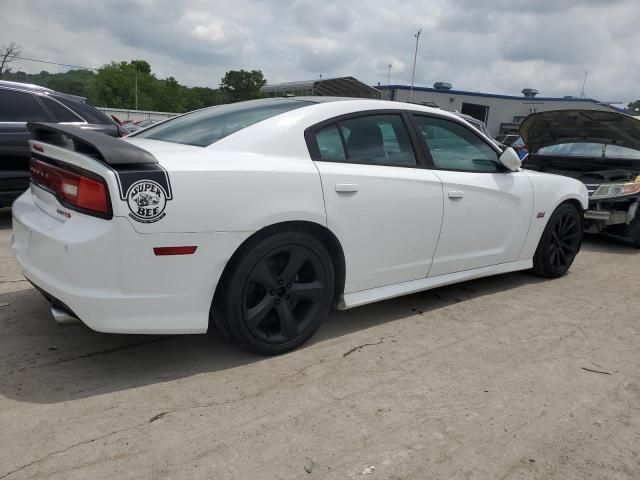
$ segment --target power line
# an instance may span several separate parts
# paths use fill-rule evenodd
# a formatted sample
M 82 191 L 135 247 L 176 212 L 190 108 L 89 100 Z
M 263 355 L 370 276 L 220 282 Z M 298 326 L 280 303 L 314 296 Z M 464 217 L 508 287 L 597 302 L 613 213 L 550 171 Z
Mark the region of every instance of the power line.
M 17 56 L 13 58 L 29 61 L 50 64 L 60 66 L 70 67 L 83 69 L 90 70 L 99 70 L 96 68 L 89 67 L 67 64 L 54 62 L 37 59 L 35 59 L 19 56 Z

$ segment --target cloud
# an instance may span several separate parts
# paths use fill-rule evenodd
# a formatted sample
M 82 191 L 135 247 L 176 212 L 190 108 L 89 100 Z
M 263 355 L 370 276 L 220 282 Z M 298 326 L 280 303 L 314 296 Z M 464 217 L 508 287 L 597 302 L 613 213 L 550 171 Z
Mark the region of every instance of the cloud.
M 22 46 L 25 56 L 78 65 L 98 66 L 113 60 L 146 59 L 159 76 L 173 76 L 185 84 L 215 86 L 228 69 L 262 69 L 270 83 L 349 74 L 371 84 L 386 83 L 391 63 L 391 82 L 405 84 L 410 82 L 416 31 L 422 28 L 416 73 L 417 85 L 431 85 L 436 81 L 448 81 L 458 89 L 518 95 L 523 87 L 535 87 L 544 95 L 578 95 L 585 70 L 589 71 L 586 94 L 607 101 L 640 99 L 636 78 L 640 72 L 640 58 L 633 50 L 640 42 L 637 0 L 407 0 L 400 2 L 376 0 L 281 0 L 277 2 L 194 0 L 58 0 L 53 10 L 48 0 L 28 0 L 7 3 L 3 8 L 4 21 L 1 43 L 16 41 Z M 22 61 L 16 66 L 26 71 L 56 71 L 56 67 Z

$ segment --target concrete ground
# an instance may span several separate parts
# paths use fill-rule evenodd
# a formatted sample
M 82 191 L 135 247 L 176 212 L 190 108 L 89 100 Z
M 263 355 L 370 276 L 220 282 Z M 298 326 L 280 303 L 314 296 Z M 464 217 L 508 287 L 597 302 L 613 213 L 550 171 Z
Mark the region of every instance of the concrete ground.
M 547 282 L 525 273 L 515 273 L 434 290 L 331 315 L 316 337 L 299 351 L 275 358 L 262 358 L 240 351 L 215 336 L 148 337 L 98 334 L 82 326 L 56 327 L 44 299 L 22 278 L 9 251 L 10 222 L 8 211 L 0 212 L 0 479 L 122 479 L 127 478 L 346 479 L 640 479 L 640 250 L 600 239 L 588 239 L 568 276 Z

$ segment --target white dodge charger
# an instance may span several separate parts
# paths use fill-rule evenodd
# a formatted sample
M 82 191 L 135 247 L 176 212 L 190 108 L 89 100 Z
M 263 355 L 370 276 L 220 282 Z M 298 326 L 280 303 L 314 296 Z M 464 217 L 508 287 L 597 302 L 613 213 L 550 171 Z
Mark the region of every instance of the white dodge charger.
M 31 187 L 13 205 L 13 251 L 27 279 L 51 301 L 54 317 L 79 320 L 100 332 L 161 334 L 202 333 L 214 326 L 239 344 L 265 355 L 295 349 L 314 334 L 332 307 L 344 309 L 457 282 L 529 268 L 546 278 L 566 273 L 582 244 L 582 213 L 589 203 L 586 187 L 575 179 L 522 170 L 514 150 L 500 151 L 492 141 L 456 115 L 435 109 L 397 102 L 313 97 L 258 100 L 198 110 L 150 127 L 122 140 L 59 124 L 31 123 Z

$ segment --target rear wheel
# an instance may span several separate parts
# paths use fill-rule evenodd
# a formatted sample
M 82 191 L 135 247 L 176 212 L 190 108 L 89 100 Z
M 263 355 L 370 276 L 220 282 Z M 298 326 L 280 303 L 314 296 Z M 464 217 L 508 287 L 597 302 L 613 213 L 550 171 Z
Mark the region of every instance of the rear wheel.
M 565 274 L 572 264 L 581 246 L 583 234 L 583 222 L 581 214 L 575 206 L 569 203 L 563 203 L 553 213 L 542 235 L 533 259 L 533 271 L 538 275 L 549 278 L 558 277 Z
M 214 307 L 216 324 L 234 340 L 243 346 L 261 354 L 268 355 L 283 353 L 294 349 L 306 342 L 316 331 L 329 312 L 333 302 L 335 278 L 333 265 L 327 250 L 315 237 L 303 232 L 279 232 L 257 242 L 241 257 L 225 280 L 222 294 Z

